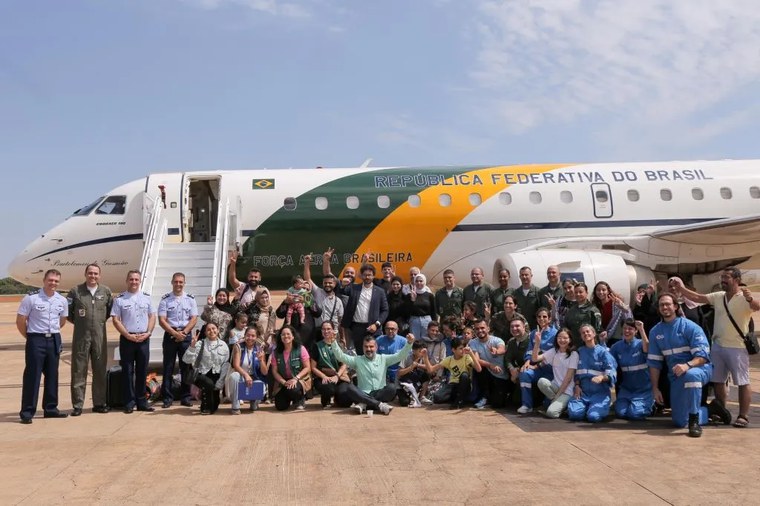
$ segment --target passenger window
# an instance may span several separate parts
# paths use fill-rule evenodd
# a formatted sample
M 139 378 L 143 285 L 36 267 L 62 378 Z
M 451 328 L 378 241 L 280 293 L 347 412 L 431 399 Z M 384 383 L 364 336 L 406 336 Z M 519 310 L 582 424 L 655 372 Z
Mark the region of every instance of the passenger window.
M 297 205 L 297 202 L 295 198 L 291 197 L 288 197 L 284 199 L 284 206 L 283 204 L 284 209 L 288 211 L 292 211 L 296 209 Z
M 499 200 L 500 204 L 505 205 L 510 205 L 512 202 L 512 198 L 511 193 L 507 192 L 501 192 L 499 195 Z
M 319 197 L 315 198 L 315 208 L 318 210 L 326 210 L 328 207 L 328 201 L 326 197 Z
M 751 186 L 749 190 L 750 192 L 750 196 L 754 199 L 760 199 L 760 187 L 755 186 Z
M 692 188 L 691 192 L 693 200 L 700 201 L 704 199 L 704 193 L 702 189 L 700 188 Z
M 666 201 L 671 201 L 672 199 L 672 191 L 668 189 L 661 189 L 660 192 L 660 196 L 661 200 Z
M 534 204 L 540 204 L 542 201 L 542 197 L 541 193 L 536 191 L 532 191 L 529 195 L 529 201 Z
M 573 202 L 573 196 L 572 192 L 565 190 L 560 192 L 560 198 L 561 202 L 568 204 Z
M 359 198 L 356 196 L 348 196 L 346 199 L 346 204 L 347 208 L 353 210 L 358 209 L 359 205 Z
M 726 187 L 722 187 L 720 190 L 720 194 L 722 199 L 728 200 L 732 198 L 732 191 L 730 188 Z
M 638 202 L 640 199 L 640 195 L 638 191 L 639 190 L 631 189 L 627 191 L 627 197 L 629 201 L 634 202 Z
M 445 194 L 440 194 L 438 199 L 440 207 L 448 207 L 452 204 L 452 199 L 451 195 L 444 193 Z
M 471 206 L 477 206 L 481 204 L 482 200 L 481 195 L 478 193 L 471 193 L 468 198 L 468 200 Z
M 596 201 L 600 203 L 604 203 L 608 201 L 609 199 L 607 192 L 603 190 L 597 190 L 596 189 L 595 194 Z
M 410 207 L 415 208 L 419 207 L 421 203 L 421 199 L 419 195 L 417 194 L 412 194 L 414 195 L 409 195 L 407 200 Z
M 390 207 L 390 200 L 389 196 L 385 195 L 381 195 L 377 197 L 377 206 L 382 209 L 386 209 Z
M 108 196 L 104 202 L 99 205 L 95 212 L 96 214 L 105 215 L 122 215 L 125 213 L 126 201 L 126 196 Z

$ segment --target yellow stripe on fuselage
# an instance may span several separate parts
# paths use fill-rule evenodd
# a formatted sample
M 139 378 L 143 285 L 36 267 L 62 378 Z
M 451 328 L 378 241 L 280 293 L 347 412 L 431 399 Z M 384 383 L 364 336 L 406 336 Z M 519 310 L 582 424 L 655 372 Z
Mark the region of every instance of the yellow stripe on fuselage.
M 389 215 L 370 233 L 357 250 L 357 254 L 393 252 L 403 250 L 411 255 L 411 261 L 397 260 L 393 262 L 397 273 L 403 273 L 413 266 L 422 267 L 453 228 L 478 207 L 469 204 L 469 194 L 480 193 L 481 201 L 485 202 L 499 192 L 512 186 L 499 177 L 497 185 L 493 183 L 492 175 L 500 175 L 504 173 L 519 174 L 539 174 L 567 166 L 570 164 L 554 165 L 498 166 L 473 170 L 445 180 L 447 183 L 426 188 L 418 193 L 421 202 L 419 207 L 411 207 L 407 201 Z M 439 197 L 443 193 L 451 196 L 451 205 L 446 207 L 439 204 Z M 466 177 L 471 184 L 456 184 Z M 477 175 L 482 184 L 473 184 Z

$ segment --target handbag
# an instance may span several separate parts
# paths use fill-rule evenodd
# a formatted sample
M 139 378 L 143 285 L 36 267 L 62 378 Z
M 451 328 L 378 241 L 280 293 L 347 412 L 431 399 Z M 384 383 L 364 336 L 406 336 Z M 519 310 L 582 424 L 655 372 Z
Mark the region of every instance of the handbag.
M 723 301 L 728 316 L 731 322 L 743 341 L 746 349 L 749 355 L 754 355 L 760 353 L 760 345 L 757 338 L 753 332 L 749 332 L 746 334 L 743 333 L 738 325 L 732 316 L 730 312 L 727 303 L 725 295 Z
M 199 352 L 193 364 L 188 372 L 185 376 L 185 384 L 190 385 L 194 385 L 197 378 L 199 374 L 198 369 L 200 365 L 202 358 L 204 350 L 204 346 L 201 340 L 201 347 Z

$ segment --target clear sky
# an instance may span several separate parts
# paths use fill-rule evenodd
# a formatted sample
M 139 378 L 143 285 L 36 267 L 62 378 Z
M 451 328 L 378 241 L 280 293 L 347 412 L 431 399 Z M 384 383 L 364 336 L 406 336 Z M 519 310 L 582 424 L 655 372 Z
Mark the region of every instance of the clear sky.
M 5 0 L 0 3 L 0 166 L 5 184 L 1 207 L 0 276 L 6 276 L 8 263 L 28 242 L 111 188 L 153 172 L 270 167 L 357 166 L 371 156 L 374 165 L 404 165 L 760 158 L 760 8 L 755 0 L 363 0 Z

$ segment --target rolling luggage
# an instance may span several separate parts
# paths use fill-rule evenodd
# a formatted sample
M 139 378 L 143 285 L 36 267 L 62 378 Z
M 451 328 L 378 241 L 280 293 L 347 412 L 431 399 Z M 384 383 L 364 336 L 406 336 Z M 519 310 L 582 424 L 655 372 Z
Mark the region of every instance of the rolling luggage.
M 123 389 L 123 372 L 120 365 L 114 365 L 107 371 L 107 405 L 112 408 L 119 408 L 124 406 Z

